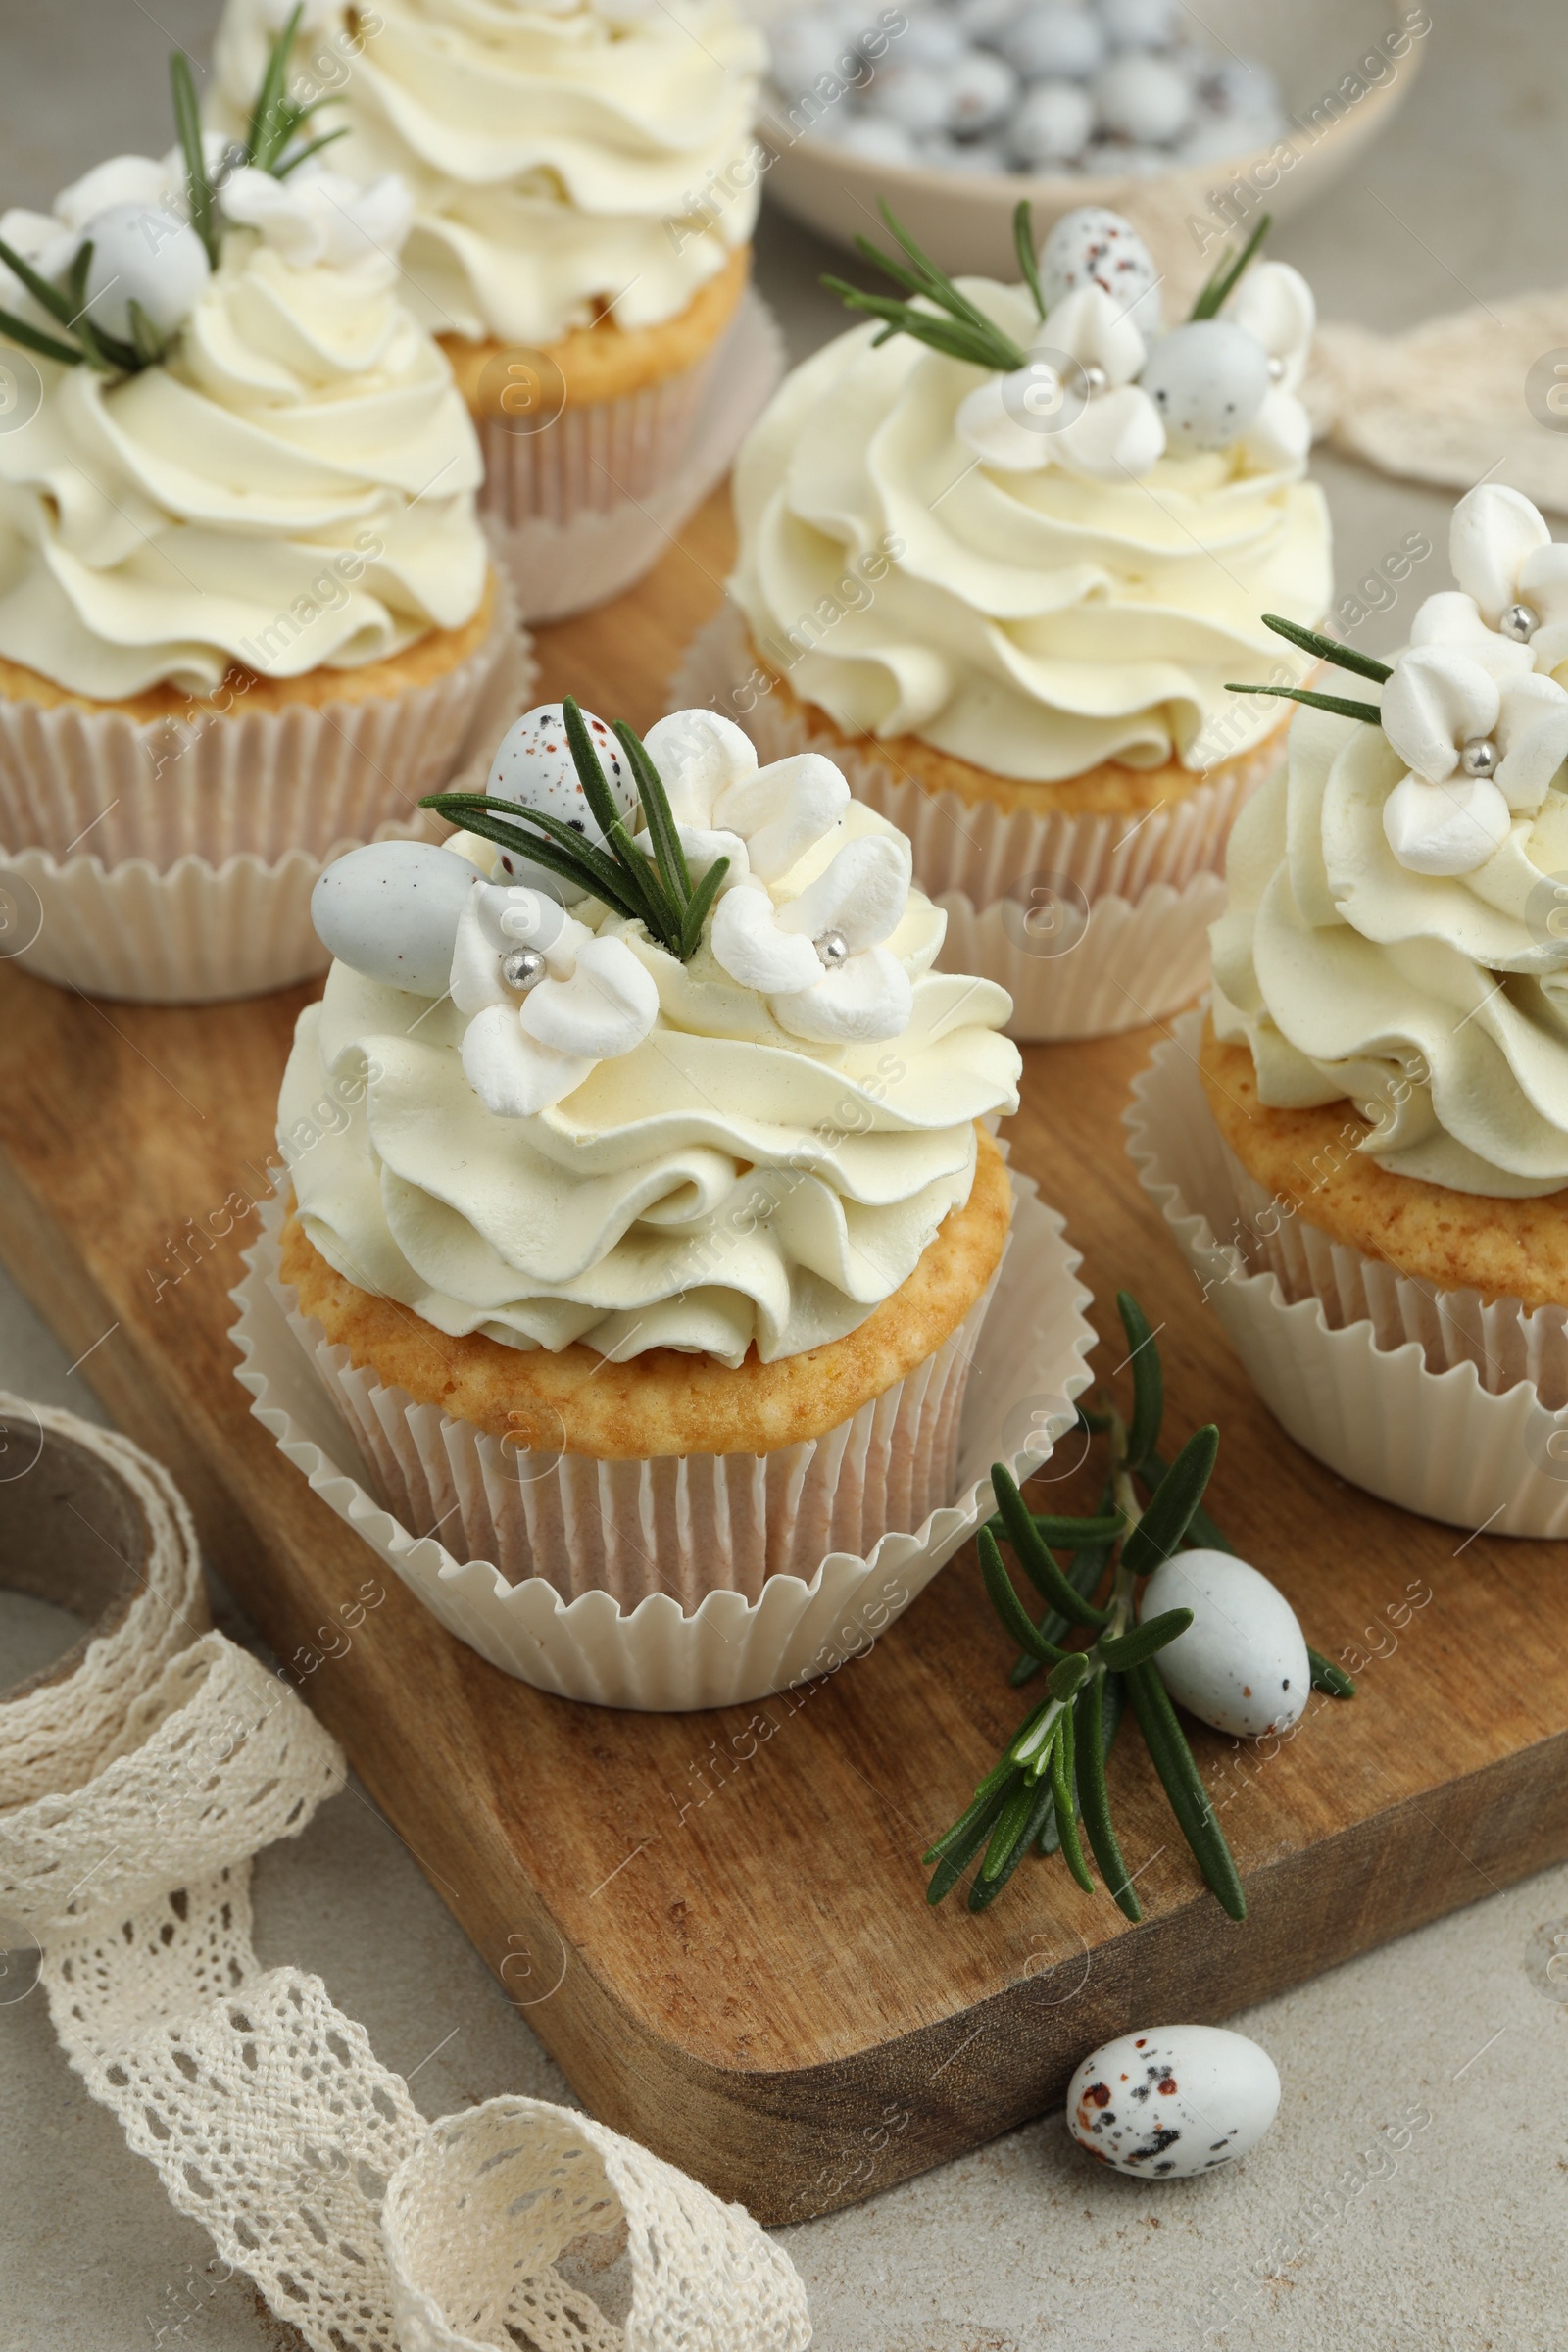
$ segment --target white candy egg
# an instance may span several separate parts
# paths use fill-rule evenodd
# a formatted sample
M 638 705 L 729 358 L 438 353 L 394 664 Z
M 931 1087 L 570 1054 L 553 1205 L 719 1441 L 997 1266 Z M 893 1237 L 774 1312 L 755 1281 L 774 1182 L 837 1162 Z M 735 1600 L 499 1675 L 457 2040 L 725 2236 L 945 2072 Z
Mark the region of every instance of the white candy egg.
M 875 164 L 908 167 L 917 163 L 917 152 L 908 134 L 895 122 L 868 115 L 848 122 L 835 141 L 846 152 Z
M 311 917 L 319 938 L 335 957 L 366 976 L 419 996 L 440 998 L 448 990 L 459 919 L 471 889 L 484 880 L 478 869 L 457 854 L 435 845 L 394 841 L 362 846 L 326 867 L 313 888 Z
M 128 343 L 132 338 L 129 304 L 134 301 L 161 335 L 169 336 L 184 322 L 207 283 L 211 272 L 206 252 L 194 229 L 168 211 L 128 201 L 111 206 L 91 218 L 82 233 L 93 249 L 86 279 L 88 317 L 106 333 Z
M 1161 338 L 1150 354 L 1139 382 L 1154 402 L 1164 425 L 1169 449 L 1177 455 L 1223 448 L 1235 442 L 1252 422 L 1269 389 L 1268 356 L 1256 338 L 1224 318 L 1186 322 Z
M 1140 1605 L 1141 1621 L 1180 1607 L 1193 1610 L 1194 1623 L 1156 1655 L 1157 1669 L 1172 1697 L 1201 1721 L 1236 1738 L 1257 1738 L 1292 1727 L 1304 1711 L 1310 1692 L 1310 1663 L 1300 1627 L 1287 1599 L 1267 1578 L 1244 1561 L 1218 1549 L 1195 1548 L 1174 1553 L 1146 1583 Z
M 1085 90 L 1074 81 L 1055 79 L 1037 82 L 1025 93 L 1009 123 L 1007 135 L 1011 151 L 1022 168 L 1033 169 L 1069 160 L 1081 153 L 1093 125 L 1093 106 Z
M 947 66 L 967 55 L 967 42 L 958 25 L 948 17 L 931 14 L 911 17 L 906 31 L 897 37 L 896 54 L 901 61 L 930 66 Z
M 597 845 L 604 837 L 586 803 L 571 755 L 561 705 L 547 705 L 534 708 L 513 723 L 496 751 L 486 787 L 489 794 L 556 818 Z M 629 826 L 639 807 L 636 790 L 621 745 L 604 721 L 585 710 L 582 714 L 612 795 Z M 570 885 L 521 854 L 503 852 L 499 866 L 509 880 L 547 891 L 553 896 L 570 895 Z
M 1123 218 L 1102 206 L 1082 206 L 1055 222 L 1040 253 L 1040 279 L 1048 311 L 1068 294 L 1092 283 L 1101 286 L 1148 336 L 1157 332 L 1160 317 L 1159 279 L 1152 256 L 1140 236 Z
M 948 112 L 947 78 L 938 69 L 895 61 L 876 74 L 865 102 L 872 113 L 895 123 L 915 139 L 945 127 Z
M 1162 145 L 1179 137 L 1193 116 L 1195 95 L 1190 75 L 1177 64 L 1142 51 L 1127 51 L 1113 58 L 1097 78 L 1093 88 L 1099 119 L 1106 129 L 1137 144 Z
M 1012 24 L 1000 27 L 989 39 L 1026 80 L 1047 76 L 1086 80 L 1098 71 L 1104 57 L 1104 38 L 1098 19 L 1088 8 L 1067 4 L 1065 0 L 1043 0 L 1043 4 L 1025 10 Z
M 1237 59 L 1225 59 L 1204 68 L 1197 89 L 1200 105 L 1217 113 L 1264 117 L 1280 117 L 1283 111 L 1279 84 L 1271 70 L 1259 63 Z
M 1200 2025 L 1178 2025 L 1123 2035 L 1093 2052 L 1075 2071 L 1066 2094 L 1066 2120 L 1071 2136 L 1089 2153 L 1121 2173 L 1144 2179 L 1187 2179 L 1214 2170 L 1250 2152 L 1265 2136 L 1278 2111 L 1282 2087 L 1274 2062 L 1258 2044 L 1232 2031 Z
M 1012 67 L 999 57 L 980 50 L 963 53 L 944 74 L 947 96 L 947 126 L 960 136 L 983 132 L 1001 122 L 1013 106 L 1018 94 L 1018 77 Z
M 955 20 L 968 41 L 991 45 L 1014 23 L 1018 13 L 1017 0 L 959 0 L 954 12 Z
M 1161 49 L 1175 45 L 1182 35 L 1182 0 L 1100 0 L 1100 16 L 1112 46 L 1119 50 Z
M 824 74 L 834 74 L 848 45 L 836 24 L 824 15 L 809 13 L 784 20 L 768 30 L 772 76 L 779 89 L 792 96 L 808 90 Z

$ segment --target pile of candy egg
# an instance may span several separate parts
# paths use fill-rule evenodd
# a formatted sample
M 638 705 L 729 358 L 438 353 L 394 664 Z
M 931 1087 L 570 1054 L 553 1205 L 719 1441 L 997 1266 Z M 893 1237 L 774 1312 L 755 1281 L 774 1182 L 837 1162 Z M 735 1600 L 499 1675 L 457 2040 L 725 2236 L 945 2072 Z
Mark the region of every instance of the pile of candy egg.
M 1265 66 L 1207 53 L 1191 38 L 1182 0 L 907 0 L 879 13 L 870 0 L 824 0 L 815 8 L 778 20 L 768 27 L 774 84 L 789 109 L 813 93 L 809 133 L 872 162 L 991 173 L 1151 175 L 1184 165 L 1212 165 L 1277 142 L 1289 129 L 1275 79 Z M 845 93 L 828 98 L 824 76 Z

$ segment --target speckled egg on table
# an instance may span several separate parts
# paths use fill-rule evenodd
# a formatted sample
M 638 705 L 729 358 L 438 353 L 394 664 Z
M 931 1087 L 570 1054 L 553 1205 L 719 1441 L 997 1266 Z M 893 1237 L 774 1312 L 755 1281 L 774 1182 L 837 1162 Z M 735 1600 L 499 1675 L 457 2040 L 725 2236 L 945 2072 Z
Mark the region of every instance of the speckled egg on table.
M 1224 2029 L 1196 2025 L 1176 2025 L 1126 2034 L 1095 2050 L 1076 2070 L 1066 2092 L 1066 2120 L 1071 2136 L 1093 2157 L 1129 2176 L 1150 2179 L 1190 2178 L 1215 2170 L 1255 2148 L 1273 2123 L 1282 2094 L 1279 2074 L 1267 2052 L 1246 2036 Z

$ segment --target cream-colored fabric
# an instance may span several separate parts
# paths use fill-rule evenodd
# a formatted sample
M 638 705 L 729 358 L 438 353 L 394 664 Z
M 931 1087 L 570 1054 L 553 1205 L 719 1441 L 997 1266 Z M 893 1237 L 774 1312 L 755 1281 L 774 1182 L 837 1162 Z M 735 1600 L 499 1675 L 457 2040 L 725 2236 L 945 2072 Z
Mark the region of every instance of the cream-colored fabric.
M 195 1528 L 168 1473 L 125 1441 L 59 1412 L 0 1395 L 0 1416 L 35 1422 L 96 1454 L 146 1517 L 152 1543 L 145 1584 L 117 1629 L 90 1643 L 76 1671 L 0 1703 L 0 1915 L 33 1934 L 52 2019 L 70 2062 L 159 2173 L 168 2193 L 318 2352 L 486 2352 L 524 2341 L 545 2352 L 800 2352 L 810 2338 L 804 2294 L 791 2264 L 745 2213 L 583 2115 L 524 2098 L 502 2098 L 430 2127 L 318 1980 L 292 1969 L 260 1970 L 252 1946 L 248 1863 L 262 1846 L 298 1834 L 345 1779 L 342 1753 L 285 1682 L 218 1633 L 207 1631 Z M 623 2239 L 632 2287 L 625 2321 L 612 2319 L 558 2258 L 597 2241 L 611 2255 Z

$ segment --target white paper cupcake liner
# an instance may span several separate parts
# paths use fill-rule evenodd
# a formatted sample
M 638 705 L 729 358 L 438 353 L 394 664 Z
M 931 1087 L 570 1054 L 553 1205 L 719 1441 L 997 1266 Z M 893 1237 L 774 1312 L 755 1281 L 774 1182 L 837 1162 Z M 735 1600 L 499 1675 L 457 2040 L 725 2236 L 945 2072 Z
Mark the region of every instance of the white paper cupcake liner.
M 1555 1306 L 1527 1312 L 1518 1299 L 1485 1302 L 1474 1291 L 1444 1291 L 1410 1280 L 1288 1214 L 1235 1162 L 1209 1111 L 1197 1065 L 1203 1014 L 1185 1015 L 1136 1082 L 1126 1118 L 1130 1152 L 1141 1176 L 1269 1409 L 1298 1443 L 1349 1482 L 1408 1510 L 1473 1531 L 1538 1538 L 1568 1536 L 1568 1412 L 1557 1409 L 1568 1399 L 1568 1316 Z
M 324 970 L 330 958 L 310 922 L 310 900 L 317 878 L 331 859 L 366 839 L 440 839 L 450 830 L 439 817 L 397 795 L 390 813 L 376 814 L 384 793 L 362 795 L 360 812 L 372 821 L 365 833 L 329 834 L 318 849 L 305 841 L 270 858 L 252 849 L 215 859 L 186 852 L 167 865 L 141 855 L 110 863 L 102 844 L 106 827 L 89 829 L 91 847 L 62 860 L 40 846 L 0 852 L 0 958 L 13 958 L 40 977 L 98 997 L 152 1003 L 213 1003 L 275 990 Z M 465 725 L 446 767 L 419 784 L 424 792 L 446 783 L 482 789 L 496 743 L 528 700 L 536 672 L 530 642 L 517 620 L 510 586 L 501 582 L 496 626 L 465 690 Z M 218 791 L 219 804 L 244 794 L 244 777 L 236 767 Z M 281 798 L 295 798 L 285 779 Z M 267 797 L 264 769 L 258 797 Z
M 570 1478 L 546 1470 L 559 1523 L 534 1499 L 534 1526 L 558 1525 L 552 1571 L 566 1586 L 580 1573 L 579 1541 L 603 1550 L 601 1470 L 624 1473 L 637 1509 L 659 1503 L 638 1539 L 703 1597 L 687 1610 L 671 1590 L 655 1591 L 624 1612 L 610 1590 L 587 1590 L 568 1600 L 550 1576 L 510 1581 L 490 1558 L 461 1561 L 436 1535 L 418 1536 L 397 1516 L 391 1491 L 372 1494 L 387 1461 L 412 1498 L 417 1472 L 419 1516 L 471 1512 L 470 1526 L 523 1519 L 512 1478 L 497 1512 L 479 1446 L 448 1444 L 454 1425 L 429 1407 L 405 1407 L 371 1381 L 350 1407 L 376 1467 L 368 1468 L 334 1401 L 350 1388 L 331 1365 L 328 1390 L 312 1348 L 296 1337 L 276 1277 L 280 1201 L 263 1204 L 263 1235 L 248 1253 L 233 1334 L 254 1411 L 311 1485 L 454 1634 L 502 1670 L 564 1697 L 657 1711 L 741 1703 L 829 1671 L 870 1646 L 991 1511 L 990 1465 L 1003 1459 L 1021 1480 L 1046 1460 L 1090 1378 L 1086 1357 L 1096 1341 L 1060 1215 L 1039 1203 L 1033 1182 L 1013 1174 L 1014 1221 L 1005 1271 L 975 1338 L 946 1502 L 930 1508 L 917 1460 L 906 1461 L 901 1418 L 945 1454 L 961 1364 L 954 1342 L 884 1414 L 880 1401 L 813 1450 L 815 1458 L 766 1497 L 782 1542 L 795 1505 L 797 1566 L 768 1576 L 757 1595 L 715 1585 L 717 1520 L 670 1518 L 699 1482 L 677 1465 L 639 1465 L 573 1464 Z M 882 1504 L 928 1505 L 913 1529 L 884 1534 L 865 1553 L 838 1547 L 843 1529 L 829 1474 L 835 1461 L 847 1487 L 844 1514 L 868 1516 L 879 1480 L 891 1484 Z M 750 1462 L 709 1490 L 754 1521 L 766 1481 Z M 637 1525 L 612 1492 L 610 1504 L 621 1533 Z
M 532 433 L 511 433 L 494 421 L 480 426 L 488 473 L 482 504 L 491 542 L 513 582 L 525 620 L 556 620 L 612 600 L 635 583 L 666 550 L 673 535 L 716 485 L 783 374 L 784 349 L 776 322 L 756 290 L 749 288 L 723 337 L 687 376 L 624 401 L 564 410 L 555 421 Z
M 764 761 L 817 749 L 839 765 L 855 793 L 910 838 L 916 882 L 949 913 L 949 931 L 938 968 L 986 976 L 1009 990 L 1015 1002 L 1008 1033 L 1025 1042 L 1108 1035 L 1154 1020 L 1190 1002 L 1208 977 L 1208 926 L 1224 908 L 1223 868 L 1228 838 L 1243 806 L 1283 757 L 1280 737 L 1234 760 L 1178 802 L 1148 816 L 1039 814 L 967 802 L 955 792 L 930 793 L 898 769 L 873 740 L 848 747 L 813 726 L 809 711 L 795 699 L 743 689 L 757 667 L 743 615 L 727 601 L 691 645 L 669 692 L 670 709 L 708 705 L 734 718 L 753 738 Z
M 517 657 L 519 616 L 508 583 L 499 575 L 493 623 L 481 647 L 445 676 L 403 693 L 314 707 L 298 704 L 183 718 L 136 721 L 122 713 L 0 699 L 0 848 L 13 854 L 40 849 L 62 864 L 79 851 L 110 868 L 136 858 L 164 873 L 192 856 L 218 868 L 239 856 L 272 864 L 297 850 L 321 858 L 342 841 L 371 839 L 382 824 L 416 821 L 419 796 L 434 789 L 461 763 L 496 670 Z

